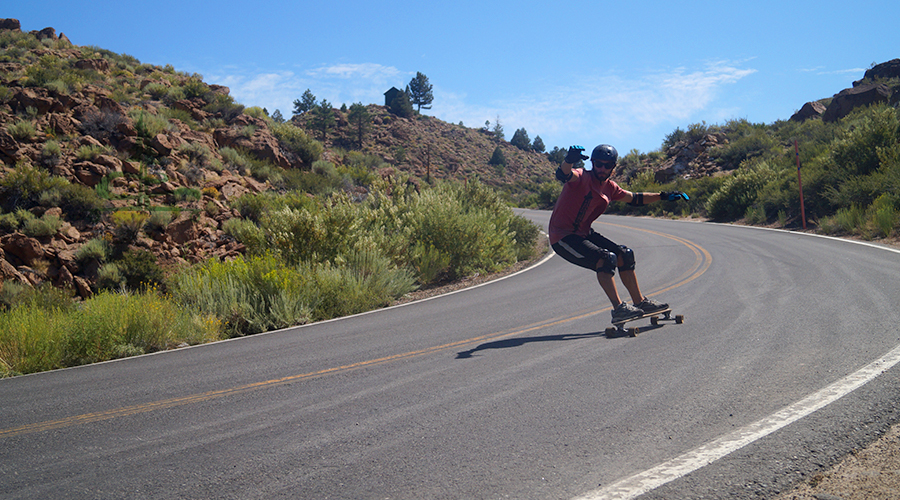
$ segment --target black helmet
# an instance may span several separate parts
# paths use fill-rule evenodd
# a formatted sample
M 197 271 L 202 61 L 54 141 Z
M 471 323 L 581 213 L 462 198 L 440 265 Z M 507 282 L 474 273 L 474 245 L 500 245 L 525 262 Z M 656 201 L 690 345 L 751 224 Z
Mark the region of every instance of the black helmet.
M 617 162 L 618 155 L 617 151 L 612 145 L 602 144 L 595 147 L 592 152 L 590 159 L 591 161 L 610 162 L 614 163 Z

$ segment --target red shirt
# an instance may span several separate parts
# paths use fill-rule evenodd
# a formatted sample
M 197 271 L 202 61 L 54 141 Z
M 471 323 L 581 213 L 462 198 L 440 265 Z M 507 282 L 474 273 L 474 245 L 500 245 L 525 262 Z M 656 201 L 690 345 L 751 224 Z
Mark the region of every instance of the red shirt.
M 552 245 L 569 234 L 575 234 L 586 237 L 590 232 L 590 226 L 607 208 L 610 202 L 620 200 L 627 196 L 627 192 L 612 180 L 599 181 L 589 172 L 579 169 L 572 169 L 574 178 L 565 184 L 555 206 L 549 222 L 549 240 Z

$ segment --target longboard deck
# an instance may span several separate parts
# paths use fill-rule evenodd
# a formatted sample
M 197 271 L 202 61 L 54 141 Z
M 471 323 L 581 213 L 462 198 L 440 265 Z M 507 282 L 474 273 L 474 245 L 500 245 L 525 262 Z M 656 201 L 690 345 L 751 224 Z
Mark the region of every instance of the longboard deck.
M 671 308 L 663 310 L 649 313 L 622 321 L 612 322 L 615 327 L 608 327 L 605 332 L 608 337 L 618 334 L 619 335 L 627 334 L 632 337 L 636 336 L 642 330 L 638 327 L 632 328 L 625 328 L 624 325 L 630 322 L 644 319 L 649 317 L 651 322 L 654 327 L 658 326 L 659 321 L 671 320 L 678 324 L 684 323 L 684 315 L 675 315 L 673 318 Z

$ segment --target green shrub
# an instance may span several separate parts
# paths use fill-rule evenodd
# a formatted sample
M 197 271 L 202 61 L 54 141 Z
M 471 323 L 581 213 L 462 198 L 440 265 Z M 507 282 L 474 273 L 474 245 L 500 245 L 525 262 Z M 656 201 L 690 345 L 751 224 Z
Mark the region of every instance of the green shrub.
M 108 149 L 103 146 L 91 144 L 80 146 L 76 153 L 76 158 L 79 160 L 88 160 L 88 161 L 96 159 L 99 156 L 108 153 Z
M 733 220 L 744 216 L 746 212 L 757 200 L 758 194 L 773 174 L 772 169 L 765 163 L 756 166 L 741 168 L 730 176 L 726 177 L 719 189 L 710 195 L 706 205 L 706 209 L 710 217 L 716 220 Z
M 71 220 L 77 220 L 81 219 L 92 221 L 99 219 L 102 210 L 105 206 L 106 202 L 98 196 L 94 190 L 82 185 L 68 183 L 61 187 L 60 192 L 61 200 L 59 205 Z
M 257 222 L 259 222 L 265 213 L 285 208 L 301 209 L 302 208 L 311 209 L 318 205 L 316 201 L 301 193 L 292 192 L 281 195 L 271 192 L 264 192 L 260 193 L 253 193 L 244 195 L 231 202 L 231 207 L 238 210 L 241 217 Z
M 127 114 L 133 121 L 139 137 L 148 138 L 153 138 L 158 134 L 174 129 L 173 125 L 163 116 L 150 113 L 139 107 L 135 107 L 128 110 Z
M 177 120 L 185 124 L 193 130 L 197 130 L 200 128 L 198 123 L 194 119 L 189 111 L 182 109 L 167 107 L 160 108 L 160 113 L 168 120 Z
M 0 208 L 7 212 L 12 212 L 19 208 L 27 210 L 37 206 L 41 206 L 41 198 L 48 193 L 57 193 L 61 199 L 60 206 L 73 220 L 79 218 L 89 218 L 96 215 L 103 206 L 103 201 L 98 198 L 93 190 L 84 186 L 72 184 L 62 177 L 51 176 L 49 172 L 35 168 L 29 164 L 20 162 L 12 171 L 0 179 Z
M 731 127 L 738 127 L 743 131 L 737 137 L 733 137 L 728 144 L 714 148 L 709 152 L 710 157 L 727 170 L 733 170 L 741 166 L 744 161 L 756 158 L 767 158 L 776 154 L 780 146 L 776 140 L 768 132 L 765 127 L 754 126 L 744 121 L 741 125 L 732 124 Z
M 535 246 L 540 235 L 540 228 L 534 223 L 522 216 L 516 216 L 511 217 L 509 227 L 515 240 L 516 257 L 518 261 L 530 260 L 535 254 Z
M 449 269 L 452 256 L 438 249 L 432 245 L 419 242 L 414 244 L 409 253 L 410 264 L 417 274 L 419 281 L 424 284 L 439 282 Z
M 100 262 L 105 262 L 109 255 L 109 244 L 104 240 L 100 238 L 93 238 L 78 248 L 75 253 L 75 259 L 79 262 L 87 262 L 93 260 Z
M 163 233 L 167 228 L 169 224 L 173 219 L 175 215 L 173 211 L 169 210 L 156 210 L 151 213 L 144 226 L 145 231 Z
M 163 98 L 166 94 L 169 88 L 169 87 L 163 84 L 156 82 L 148 84 L 144 87 L 144 91 L 152 97 L 158 100 Z
M 293 190 L 320 195 L 330 194 L 341 187 L 343 183 L 343 178 L 332 163 L 320 160 L 313 163 L 311 171 L 288 170 L 283 174 L 286 187 Z
M 47 283 L 34 287 L 14 282 L 6 282 L 0 290 L 0 309 L 8 310 L 25 305 L 29 305 L 49 310 L 58 310 L 66 312 L 71 312 L 76 308 L 71 290 L 55 287 Z
M 133 291 L 140 291 L 150 288 L 160 288 L 164 283 L 165 275 L 161 267 L 158 265 L 156 257 L 152 252 L 141 249 L 135 249 L 124 252 L 116 264 L 123 280 L 126 288 Z
M 25 221 L 23 229 L 23 233 L 27 236 L 38 238 L 45 237 L 49 237 L 57 233 L 61 225 L 61 222 L 58 216 L 45 214 L 40 218 L 35 218 Z
M 898 223 L 898 211 L 896 207 L 897 204 L 896 199 L 897 195 L 892 195 L 885 192 L 874 201 L 869 210 L 871 214 L 871 220 L 877 235 L 883 237 L 890 237 Z
M 210 261 L 204 264 L 177 274 L 170 280 L 170 292 L 178 302 L 216 316 L 223 322 L 225 332 L 231 337 L 252 334 L 305 323 L 311 320 L 311 302 L 315 301 L 317 292 L 307 285 L 308 276 L 296 269 L 286 267 L 270 255 L 247 259 L 239 258 L 230 262 Z
M 18 219 L 14 213 L 7 213 L 0 215 L 0 233 L 11 233 L 17 231 L 20 223 Z
M 171 105 L 177 101 L 187 98 L 187 96 L 183 88 L 175 86 L 167 89 L 162 99 L 166 104 Z
M 123 210 L 112 213 L 110 217 L 114 227 L 113 232 L 116 237 L 125 242 L 131 242 L 135 240 L 149 215 L 143 212 L 128 210 Z
M 242 174 L 248 170 L 251 163 L 246 154 L 229 147 L 223 147 L 218 150 L 223 159 L 223 167 L 240 174 Z
M 63 363 L 70 366 L 107 360 L 166 349 L 182 342 L 193 344 L 220 339 L 220 322 L 206 315 L 193 314 L 153 292 L 149 291 L 137 294 L 102 292 L 85 302 L 84 307 L 70 318 L 69 332 L 66 338 Z
M 199 189 L 186 187 L 180 187 L 175 189 L 173 196 L 176 202 L 197 201 L 201 199 L 201 193 Z
M 45 163 L 45 164 L 54 165 L 58 163 L 59 159 L 62 155 L 62 149 L 60 145 L 57 141 L 50 140 L 44 143 L 41 153 L 41 156 Z
M 192 163 L 196 165 L 204 168 L 210 165 L 212 156 L 212 154 L 207 146 L 198 142 L 188 142 L 181 145 L 178 150 L 182 154 Z
M 0 312 L 0 377 L 12 376 L 54 369 L 63 367 L 64 348 L 68 331 L 68 314 L 62 311 L 43 308 L 35 304 L 31 304 Z
M 80 89 L 84 82 L 78 72 L 69 68 L 67 60 L 62 59 L 54 55 L 47 54 L 40 57 L 36 64 L 29 65 L 25 71 L 26 75 L 25 86 L 46 87 L 50 84 L 56 82 L 57 91 L 63 90 L 63 93 L 67 93 L 72 90 L 76 90 Z
M 13 138 L 19 141 L 31 141 L 37 134 L 37 130 L 33 124 L 29 121 L 21 120 L 9 126 L 8 125 L 7 130 Z
M 206 99 L 210 91 L 209 86 L 203 82 L 201 78 L 191 78 L 185 82 L 182 86 L 186 98 L 193 98 L 198 97 Z
M 125 281 L 118 265 L 114 263 L 106 263 L 99 268 L 97 276 L 97 287 L 101 290 L 118 290 L 124 288 Z
M 305 165 L 310 166 L 322 156 L 324 148 L 322 144 L 309 136 L 301 129 L 288 122 L 278 124 L 271 125 L 271 131 L 275 136 L 286 148 L 289 155 L 294 157 L 301 163 Z
M 305 274 L 312 276 L 313 290 L 319 295 L 312 315 L 317 321 L 354 314 L 389 305 L 394 300 L 414 289 L 415 278 L 408 270 L 395 268 L 387 258 L 374 251 L 351 252 L 347 257 L 345 266 L 337 267 L 329 263 L 319 264 L 305 264 L 300 267 Z
M 205 111 L 221 117 L 228 124 L 243 113 L 244 106 L 234 102 L 232 96 L 220 94 L 213 94 L 213 100 L 202 109 Z M 189 92 L 188 97 L 190 98 Z

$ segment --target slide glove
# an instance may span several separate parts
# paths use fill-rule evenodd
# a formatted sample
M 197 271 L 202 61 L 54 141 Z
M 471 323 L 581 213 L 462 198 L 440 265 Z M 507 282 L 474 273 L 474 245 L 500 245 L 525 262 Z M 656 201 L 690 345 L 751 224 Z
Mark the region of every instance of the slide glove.
M 570 164 L 576 164 L 580 160 L 587 160 L 589 157 L 583 154 L 584 148 L 578 145 L 574 145 L 569 148 L 566 156 L 564 162 Z
M 662 200 L 671 201 L 675 201 L 679 199 L 690 200 L 689 196 L 686 193 L 674 191 L 676 192 L 661 192 L 660 195 Z

